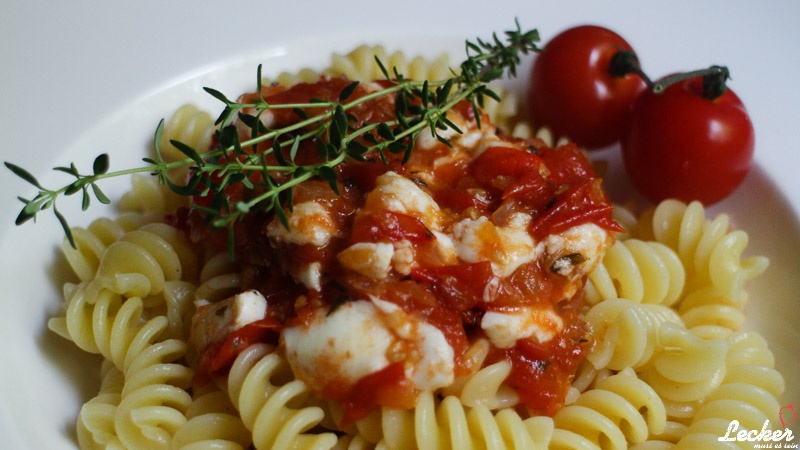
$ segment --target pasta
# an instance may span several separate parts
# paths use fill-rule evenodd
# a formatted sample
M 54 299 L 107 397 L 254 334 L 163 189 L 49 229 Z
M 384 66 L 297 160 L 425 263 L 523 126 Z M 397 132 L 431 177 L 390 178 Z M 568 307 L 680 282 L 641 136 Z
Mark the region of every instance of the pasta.
M 227 383 L 227 389 L 234 405 L 241 414 L 243 423 L 253 432 L 253 441 L 256 448 L 280 448 L 313 449 L 332 448 L 336 442 L 336 437 L 333 433 L 311 434 L 305 433 L 320 423 L 324 415 L 323 410 L 316 406 L 307 406 L 293 407 L 294 403 L 302 406 L 304 398 L 311 394 L 303 382 L 294 378 L 285 359 L 272 349 L 265 345 L 253 345 L 241 353 L 231 368 Z
M 732 230 L 725 214 L 710 219 L 701 204 L 667 200 L 641 213 L 617 205 L 612 216 L 625 230 L 616 230 L 608 246 L 580 251 L 598 258 L 574 279 L 586 281 L 580 303 L 569 303 L 588 328 L 586 353 L 570 373 L 562 404 L 548 414 L 531 407 L 508 349 L 502 346 L 504 331 L 530 319 L 501 309 L 483 311 L 501 324 L 466 342 L 451 380 L 428 389 L 417 389 L 411 405 L 379 404 L 360 416 L 352 415 L 353 394 L 343 400 L 324 397 L 328 390 L 304 381 L 298 355 L 304 345 L 292 346 L 285 328 L 278 345 L 236 335 L 238 349 L 223 372 L 207 370 L 204 350 L 235 334 L 202 317 L 250 314 L 254 297 L 246 289 L 282 276 L 275 267 L 285 270 L 309 291 L 321 283 L 320 266 L 285 267 L 289 262 L 269 260 L 264 266 L 240 264 L 207 240 L 194 240 L 185 223 L 170 215 L 189 204 L 151 178 L 135 177 L 115 219 L 104 218 L 72 230 L 78 247 L 61 246 L 77 280 L 64 285 L 64 310 L 48 322 L 49 328 L 85 351 L 103 356 L 100 392 L 81 407 L 76 426 L 80 448 L 267 449 L 366 449 L 711 448 L 733 419 L 749 429 L 760 429 L 766 419 L 775 423 L 784 382 L 761 335 L 743 330 L 747 283 L 767 269 L 766 257 L 743 257 L 749 238 L 743 230 Z M 448 237 L 427 214 L 412 216 L 427 227 L 440 247 L 421 247 L 407 239 L 390 244 L 357 241 L 347 251 L 371 257 L 367 267 L 339 252 L 343 265 L 369 278 L 381 264 L 406 276 L 448 282 L 447 274 L 414 272 L 418 258 L 443 260 L 486 230 L 476 217 L 464 222 L 458 233 Z M 322 76 L 343 76 L 364 82 L 384 78 L 373 58 L 413 79 L 440 79 L 451 75 L 446 55 L 430 61 L 363 45 L 346 54 L 332 56 L 329 68 L 279 74 L 273 81 L 284 86 L 315 82 Z M 387 322 L 397 339 L 390 349 L 416 345 L 415 337 L 432 342 L 440 337 L 379 295 L 365 281 L 366 300 L 348 299 L 320 314 L 303 316 L 309 324 L 344 316 L 354 329 L 360 320 Z M 323 248 L 335 234 L 319 224 L 334 222 L 316 207 L 332 195 L 311 183 L 304 185 L 290 218 L 301 232 L 275 231 L 267 237 L 277 243 L 316 242 Z M 214 125 L 210 115 L 186 104 L 166 123 L 160 147 L 166 161 L 185 157 L 169 141 L 179 140 L 202 152 L 210 148 Z M 532 130 L 521 118 L 519 99 L 496 87 L 505 100 L 484 105 L 499 131 L 554 147 L 560 144 L 548 130 Z M 387 175 L 374 181 L 385 197 L 367 197 L 351 223 L 375 213 L 377 203 L 400 204 L 410 216 L 428 205 L 417 190 L 400 190 L 403 181 Z M 490 271 L 514 273 L 533 246 L 510 249 L 511 257 L 491 259 Z M 503 227 L 492 224 L 491 232 L 521 246 L 513 211 L 498 209 L 496 216 L 507 216 Z M 570 252 L 548 259 L 548 270 L 570 274 L 582 261 Z M 518 286 L 502 285 L 496 276 L 479 294 L 496 300 Z M 564 248 L 569 233 L 544 243 L 542 253 Z M 293 295 L 293 288 L 278 284 L 285 292 L 263 292 L 267 304 L 277 295 Z M 261 338 L 283 327 L 259 321 Z M 319 300 L 300 294 L 294 302 L 301 307 Z M 413 181 L 422 186 L 431 181 L 421 171 Z M 526 336 L 547 333 L 542 321 Z M 216 339 L 194 336 L 197 327 Z M 185 179 L 187 172 L 173 172 L 171 179 Z M 584 337 L 577 331 L 560 343 Z M 306 223 L 317 224 L 303 235 Z
M 686 288 L 687 293 L 709 285 L 726 297 L 740 304 L 746 301 L 746 291 L 744 284 L 764 271 L 768 263 L 766 258 L 758 256 L 742 259 L 742 253 L 747 245 L 748 235 L 741 230 L 730 231 L 730 222 L 727 215 L 721 213 L 712 220 L 707 219 L 703 206 L 698 201 L 688 204 L 668 199 L 643 215 L 640 227 L 644 239 L 651 238 L 665 244 L 676 251 L 683 262 L 688 277 L 691 281 Z
M 599 303 L 586 312 L 586 321 L 590 326 L 596 342 L 591 352 L 587 355 L 587 359 L 597 368 L 607 367 L 612 370 L 621 370 L 629 367 L 638 369 L 650 363 L 660 344 L 658 334 L 665 323 L 680 323 L 680 318 L 673 310 L 662 305 L 643 304 L 620 298 L 614 298 Z
M 645 303 L 656 303 L 670 306 L 677 302 L 684 289 L 685 279 L 684 268 L 676 253 L 665 245 L 658 242 L 629 239 L 617 241 L 613 247 L 608 250 L 601 263 L 589 276 L 587 286 L 587 302 L 594 304 L 605 299 L 622 298 Z
M 593 446 L 607 446 L 611 448 L 622 448 L 645 441 L 650 435 L 662 433 L 666 425 L 666 412 L 662 401 L 654 390 L 636 376 L 632 369 L 625 369 L 598 382 L 594 388 L 581 394 L 574 403 L 565 407 L 554 416 L 555 427 L 550 444 L 551 448 L 585 448 Z

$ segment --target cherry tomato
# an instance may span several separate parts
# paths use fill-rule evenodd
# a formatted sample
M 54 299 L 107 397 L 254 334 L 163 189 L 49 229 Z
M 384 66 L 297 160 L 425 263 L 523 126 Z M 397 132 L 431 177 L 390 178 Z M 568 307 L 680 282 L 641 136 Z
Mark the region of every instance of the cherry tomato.
M 631 105 L 646 84 L 640 75 L 638 60 L 630 45 L 617 33 L 599 26 L 585 25 L 568 29 L 555 36 L 537 56 L 533 63 L 528 94 L 528 107 L 531 120 L 535 126 L 546 126 L 558 136 L 564 136 L 588 149 L 603 148 L 618 141 L 625 129 Z
M 715 98 L 704 91 L 704 77 L 697 76 L 669 85 L 660 95 L 648 90 L 641 95 L 634 104 L 630 128 L 621 142 L 624 165 L 632 182 L 642 195 L 655 202 L 668 198 L 676 198 L 686 202 L 698 200 L 707 205 L 717 202 L 727 196 L 742 182 L 752 165 L 754 146 L 754 129 L 741 99 L 729 88 Z

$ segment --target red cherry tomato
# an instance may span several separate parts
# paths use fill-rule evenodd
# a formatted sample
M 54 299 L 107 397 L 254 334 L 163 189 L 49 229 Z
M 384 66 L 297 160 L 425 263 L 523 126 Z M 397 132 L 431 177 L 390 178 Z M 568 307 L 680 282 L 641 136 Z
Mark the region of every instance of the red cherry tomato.
M 641 76 L 630 71 L 633 66 L 638 67 L 638 63 L 631 47 L 622 37 L 610 30 L 597 26 L 586 25 L 568 29 L 554 37 L 537 56 L 533 64 L 528 93 L 528 106 L 530 117 L 534 125 L 547 127 L 558 136 L 564 136 L 588 149 L 602 148 L 618 141 L 624 131 L 632 102 L 646 86 Z
M 752 165 L 754 146 L 754 129 L 741 99 L 729 88 L 713 100 L 704 95 L 703 76 L 697 76 L 668 86 L 662 93 L 657 94 L 649 90 L 643 93 L 634 104 L 630 128 L 621 142 L 624 164 L 633 184 L 642 195 L 654 202 L 669 198 L 676 198 L 686 202 L 698 200 L 708 205 L 725 198 L 742 182 Z

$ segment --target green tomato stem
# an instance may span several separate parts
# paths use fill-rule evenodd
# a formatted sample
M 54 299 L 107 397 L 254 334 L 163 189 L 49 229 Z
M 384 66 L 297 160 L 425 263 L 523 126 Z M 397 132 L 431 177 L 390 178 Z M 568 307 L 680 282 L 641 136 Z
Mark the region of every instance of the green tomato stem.
M 731 78 L 727 67 L 714 65 L 708 68 L 681 73 L 669 76 L 655 83 L 651 88 L 655 94 L 660 94 L 668 87 L 674 84 L 690 78 L 699 77 L 703 77 L 703 90 L 702 97 L 709 100 L 714 100 L 726 92 L 726 81 Z
M 629 74 L 635 74 L 642 78 L 648 87 L 653 87 L 653 82 L 652 81 L 643 70 L 635 53 L 631 50 L 627 50 L 619 49 L 612 57 L 609 66 L 609 71 L 612 76 L 617 77 L 623 77 Z

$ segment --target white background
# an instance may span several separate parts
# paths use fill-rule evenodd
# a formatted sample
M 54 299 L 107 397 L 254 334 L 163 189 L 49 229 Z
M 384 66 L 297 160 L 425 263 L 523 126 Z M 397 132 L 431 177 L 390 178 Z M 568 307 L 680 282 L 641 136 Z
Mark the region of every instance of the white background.
M 391 2 L 342 0 L 328 2 L 280 0 L 207 2 L 187 1 L 41 1 L 3 0 L 0 12 L 0 153 L 3 160 L 18 163 L 41 175 L 54 166 L 67 163 L 63 153 L 96 126 L 110 121 L 126 107 L 194 75 L 260 54 L 271 54 L 296 41 L 326 51 L 349 49 L 329 47 L 340 38 L 369 43 L 373 37 L 423 34 L 463 38 L 486 37 L 512 27 L 516 17 L 524 28 L 539 28 L 544 41 L 565 27 L 589 22 L 608 26 L 623 35 L 634 47 L 651 77 L 718 64 L 728 65 L 734 78 L 730 85 L 747 105 L 756 129 L 757 181 L 749 180 L 735 198 L 720 205 L 720 209 L 764 201 L 774 212 L 742 221 L 778 231 L 759 233 L 761 240 L 753 243 L 756 248 L 780 248 L 775 281 L 796 287 L 800 259 L 796 210 L 800 212 L 800 90 L 797 86 L 800 69 L 800 3 L 792 0 L 755 2 L 743 0 L 618 1 L 578 0 L 552 1 L 472 1 L 441 2 L 412 0 Z M 3 323 L 19 322 L 42 327 L 52 302 L 37 306 L 38 297 L 25 298 L 25 273 L 18 267 L 46 267 L 50 262 L 31 259 L 52 256 L 60 237 L 49 213 L 38 226 L 13 227 L 17 195 L 32 195 L 28 188 L 3 168 L 0 172 L 0 232 L 4 238 L 2 252 L 2 300 Z M 42 381 L 42 374 L 28 373 L 25 365 L 2 378 L 0 434 L 17 445 L 3 448 L 34 448 L 30 442 L 69 445 L 69 417 L 63 424 L 31 414 L 47 410 L 48 386 L 32 385 L 29 404 L 26 396 L 14 390 L 26 379 Z M 796 376 L 800 294 L 773 286 L 779 306 L 764 306 L 766 310 L 786 313 L 758 320 L 784 351 L 780 364 Z M 53 341 L 33 330 L 34 342 L 22 326 L 2 328 L 2 357 L 16 363 L 22 352 L 44 347 Z M 788 377 L 785 403 L 794 402 L 800 407 L 800 395 L 795 385 L 800 379 Z M 109 150 L 114 163 L 114 148 L 90 152 L 75 162 L 87 166 L 96 154 Z M 36 428 L 18 429 L 16 423 L 33 418 L 43 421 Z M 31 429 L 54 438 L 31 437 Z M 45 370 L 62 370 L 64 365 L 45 366 Z M 62 379 L 48 373 L 43 380 Z

